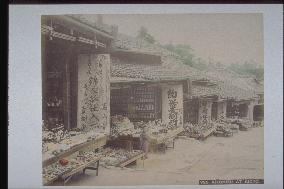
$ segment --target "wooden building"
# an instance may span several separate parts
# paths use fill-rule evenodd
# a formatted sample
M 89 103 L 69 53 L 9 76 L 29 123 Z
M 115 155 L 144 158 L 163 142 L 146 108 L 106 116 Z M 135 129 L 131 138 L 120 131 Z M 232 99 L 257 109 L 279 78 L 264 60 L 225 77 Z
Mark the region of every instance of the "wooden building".
M 212 105 L 212 109 L 211 118 L 213 120 L 223 119 L 226 118 L 226 114 L 227 110 L 226 111 L 227 105 L 227 99 L 220 99 L 215 101 L 214 101 Z
M 111 92 L 111 115 L 122 115 L 127 117 L 134 122 L 142 121 L 146 122 L 161 119 L 165 124 L 169 124 L 175 126 L 183 126 L 183 85 L 186 80 L 178 79 L 168 79 L 172 77 L 169 76 L 170 70 L 165 70 L 162 66 L 161 58 L 160 56 L 147 53 L 129 51 L 123 50 L 112 52 L 112 69 Z
M 220 119 L 232 117 L 249 120 L 252 122 L 256 120 L 262 120 L 263 116 L 263 107 L 261 102 L 263 102 L 263 98 L 260 96 L 264 93 L 259 93 L 260 95 L 256 95 L 255 91 L 255 86 L 245 89 L 235 85 L 224 79 L 223 81 L 217 81 L 206 79 L 192 81 L 192 91 L 190 96 L 185 99 L 184 106 L 184 121 L 189 122 L 193 124 L 207 124 L 211 122 Z
M 253 108 L 253 120 L 256 121 L 263 121 L 264 119 L 264 95 L 263 93 L 259 93 L 258 96 L 259 97 L 257 101 L 257 102 Z
M 219 114 L 223 111 L 220 105 L 218 105 L 222 100 L 218 99 L 218 95 L 214 89 L 217 85 L 215 83 L 207 79 L 202 79 L 198 80 L 195 80 L 191 82 L 191 86 L 192 90 L 189 96 L 185 99 L 184 100 L 184 113 L 185 117 L 184 121 L 189 122 L 193 124 L 201 124 L 206 125 L 210 123 L 212 119 L 217 119 L 218 115 Z
M 228 100 L 227 107 L 227 116 L 230 117 L 237 117 L 245 119 L 247 119 L 251 122 L 258 121 L 263 121 L 264 115 L 264 95 L 263 83 L 259 82 L 255 79 L 251 78 L 244 78 L 245 82 L 249 85 L 251 93 L 250 96 L 246 95 L 240 95 L 239 98 L 232 98 Z
M 229 117 L 237 117 L 242 119 L 246 119 L 252 122 L 255 121 L 263 121 L 264 115 L 264 107 L 263 103 L 257 103 L 259 102 L 258 98 L 250 98 L 252 99 L 234 100 L 230 100 L 229 104 L 228 102 L 227 110 L 228 108 L 227 115 Z
M 113 37 L 112 36 L 114 28 L 100 25 L 96 25 L 85 20 L 79 15 L 65 15 L 63 16 L 42 16 L 41 33 L 42 31 L 42 85 L 43 95 L 42 100 L 43 114 L 43 118 L 45 126 L 51 129 L 62 125 L 66 129 L 93 127 L 104 130 L 108 133 L 109 127 L 109 97 L 110 91 L 109 87 L 110 69 L 110 49 Z
M 173 142 L 177 134 L 183 131 L 183 100 L 184 94 L 187 90 L 187 80 L 181 78 L 177 78 L 178 75 L 174 70 L 168 69 L 163 66 L 163 60 L 161 56 L 157 54 L 142 51 L 116 48 L 112 51 L 111 78 L 111 84 L 110 103 L 111 115 L 116 119 L 117 114 L 126 117 L 136 125 L 141 125 L 137 122 L 143 122 L 142 125 L 146 126 L 148 122 L 153 121 L 147 127 L 150 140 L 150 151 L 155 152 L 161 147 L 164 151 L 167 146 L 166 143 Z M 133 148 L 140 149 L 140 144 L 139 135 L 135 134 L 125 136 L 122 133 L 122 136 L 117 137 L 109 144 L 128 149 L 132 148 L 129 144 L 133 144 Z M 160 129 L 158 135 L 153 135 L 150 129 Z M 111 125 L 111 130 L 115 131 L 110 133 L 117 133 L 116 129 L 117 128 Z M 158 123 L 160 119 L 162 123 L 162 127 L 155 124 L 153 122 Z
M 132 81 L 127 83 L 123 82 L 111 82 L 111 115 L 122 115 L 128 117 L 131 121 L 136 122 L 142 121 L 146 122 L 161 119 L 163 123 L 170 125 L 173 127 L 179 127 L 183 125 L 183 94 L 182 81 Z

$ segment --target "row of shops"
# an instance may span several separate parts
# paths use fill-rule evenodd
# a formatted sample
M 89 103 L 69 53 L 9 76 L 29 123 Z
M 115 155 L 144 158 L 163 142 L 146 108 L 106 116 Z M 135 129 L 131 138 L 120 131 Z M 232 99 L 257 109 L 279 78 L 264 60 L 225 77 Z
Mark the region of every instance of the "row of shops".
M 141 150 L 141 135 L 146 134 L 149 141 L 149 151 L 154 152 L 164 150 L 170 146 L 174 147 L 174 140 L 178 135 L 203 136 L 207 136 L 217 131 L 220 125 L 231 122 L 229 124 L 247 123 L 252 125 L 263 122 L 263 92 L 251 92 L 252 95 L 237 95 L 247 93 L 244 89 L 233 87 L 236 92 L 232 95 L 227 94 L 223 83 L 206 78 L 201 74 L 193 74 L 194 71 L 186 71 L 184 66 L 169 69 L 167 61 L 177 59 L 171 54 L 155 46 L 154 52 L 150 53 L 139 43 L 131 43 L 131 47 L 119 37 L 117 27 L 103 24 L 100 16 L 96 23 L 91 22 L 82 15 L 66 15 L 62 16 L 42 16 L 42 77 L 43 95 L 42 99 L 43 113 L 43 181 L 45 185 L 50 185 L 58 180 L 63 180 L 65 184 L 73 175 L 81 171 L 96 170 L 98 175 L 99 165 L 123 167 L 145 157 L 145 152 Z

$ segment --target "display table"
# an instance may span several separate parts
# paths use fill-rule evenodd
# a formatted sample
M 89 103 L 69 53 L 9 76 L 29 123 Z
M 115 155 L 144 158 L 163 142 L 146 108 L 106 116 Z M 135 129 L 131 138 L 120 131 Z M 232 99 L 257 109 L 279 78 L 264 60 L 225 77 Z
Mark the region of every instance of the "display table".
M 98 157 L 91 160 L 91 161 L 84 164 L 72 170 L 71 171 L 64 174 L 59 177 L 59 179 L 63 181 L 64 185 L 76 174 L 80 172 L 83 172 L 85 175 L 85 172 L 87 169 L 92 170 L 96 170 L 96 176 L 98 176 L 99 166 L 99 161 L 101 158 L 102 157 Z
M 171 130 L 166 133 L 159 134 L 155 136 L 156 135 L 150 135 L 149 138 L 149 149 L 151 152 L 155 152 L 160 151 L 165 152 L 167 148 L 174 148 L 175 140 L 179 133 L 183 132 L 183 128 L 181 127 L 178 128 L 173 130 Z M 169 143 L 173 144 L 171 145 L 173 146 L 168 146 Z
M 107 142 L 107 146 L 109 146 L 113 148 L 121 148 L 125 149 L 129 151 L 136 150 L 141 150 L 140 137 L 136 135 L 130 135 L 128 136 L 119 136 L 112 139 Z
M 85 173 L 85 170 L 89 169 L 92 170 L 96 170 L 98 176 L 99 161 L 102 155 L 96 155 L 95 151 L 105 145 L 107 140 L 107 136 L 101 136 L 96 138 L 85 141 L 83 143 L 75 145 L 69 148 L 50 158 L 43 161 L 43 168 L 48 170 L 46 174 L 43 174 L 43 185 L 50 185 L 56 181 L 63 181 L 63 185 L 71 179 L 73 175 L 82 171 Z M 81 161 L 75 159 L 81 152 L 89 152 L 94 154 L 94 156 L 91 156 Z M 67 159 L 72 166 L 62 166 L 58 163 L 60 159 Z
M 207 137 L 213 133 L 214 133 L 214 130 L 215 132 L 217 127 L 214 125 L 213 124 L 212 128 L 209 129 L 203 133 L 202 134 L 200 138 L 201 140 L 205 140 Z
M 144 155 L 145 155 L 141 150 L 141 153 L 132 157 L 125 161 L 121 162 L 116 165 L 118 167 L 124 167 L 130 164 L 131 163 L 135 162 L 140 159 L 141 159 L 143 160 L 143 164 L 144 166 Z
M 52 156 L 54 157 L 44 159 L 43 162 L 43 167 L 47 166 L 63 158 L 71 155 L 74 153 L 79 151 L 80 150 L 90 150 L 99 148 L 105 145 L 107 140 L 107 136 L 100 136 L 100 137 L 90 140 L 87 141 L 80 144 L 76 145 L 73 146 L 68 149 L 64 150 L 64 151 L 59 153 L 59 154 Z
M 99 161 L 101 158 L 101 156 L 97 157 L 92 158 L 85 162 L 82 162 L 74 167 L 68 167 L 67 170 L 60 174 L 56 175 L 49 179 L 44 178 L 43 181 L 45 186 L 51 185 L 53 182 L 58 181 L 62 181 L 64 186 L 75 174 L 81 172 L 85 173 L 85 170 L 89 169 L 91 170 L 95 170 L 97 171 L 96 174 L 98 176 L 99 165 Z
M 137 162 L 137 160 L 142 159 L 144 163 L 144 156 L 145 156 L 144 152 L 140 150 L 136 150 L 128 151 L 124 149 L 113 149 L 109 148 L 109 153 L 108 153 L 101 159 L 102 165 L 103 166 L 109 166 L 120 167 L 124 167 L 134 162 Z

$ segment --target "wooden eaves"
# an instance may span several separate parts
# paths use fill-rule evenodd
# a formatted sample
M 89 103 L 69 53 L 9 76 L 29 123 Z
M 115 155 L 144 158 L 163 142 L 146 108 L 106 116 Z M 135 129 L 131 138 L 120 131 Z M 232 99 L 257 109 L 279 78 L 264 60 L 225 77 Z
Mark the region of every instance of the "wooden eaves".
M 179 79 L 175 80 L 150 80 L 134 81 L 125 81 L 111 82 L 111 87 L 118 88 L 128 88 L 130 87 L 139 85 L 142 86 L 149 85 L 147 86 L 166 84 L 175 84 L 179 83 L 183 84 L 181 83 L 187 80 L 183 79 L 177 80 Z
M 72 42 L 79 42 L 83 44 L 93 45 L 96 47 L 107 48 L 106 44 L 103 42 L 101 42 L 99 38 L 102 38 L 109 41 L 113 40 L 113 36 L 107 33 L 105 33 L 95 28 L 88 25 L 77 20 L 72 17 L 64 15 L 65 16 L 43 16 L 42 19 L 41 29 L 41 33 L 45 35 L 50 35 L 48 36 L 58 38 Z M 54 22 L 55 22 L 62 25 L 69 28 L 69 32 L 64 32 L 56 31 L 52 24 Z M 86 34 L 90 37 L 86 37 L 82 35 L 76 36 L 75 37 L 72 33 L 73 30 L 77 31 L 83 34 Z M 51 23 L 50 25 L 48 22 L 49 20 Z

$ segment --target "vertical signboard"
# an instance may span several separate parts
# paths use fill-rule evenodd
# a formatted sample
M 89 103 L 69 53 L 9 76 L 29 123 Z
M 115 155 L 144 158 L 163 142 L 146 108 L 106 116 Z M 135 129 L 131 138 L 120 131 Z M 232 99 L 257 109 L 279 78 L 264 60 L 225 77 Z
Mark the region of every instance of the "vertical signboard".
M 166 85 L 162 86 L 162 119 L 163 123 L 167 124 L 169 128 L 183 127 L 183 89 L 181 84 L 177 84 L 179 85 Z
M 208 125 L 211 121 L 211 115 L 212 105 L 212 101 L 207 100 L 205 99 L 201 99 L 199 105 L 199 116 L 198 123 L 204 125 Z
M 78 102 L 77 123 L 77 127 L 88 129 L 93 129 L 105 132 L 109 135 L 110 129 L 110 125 L 109 121 L 110 117 L 110 58 L 109 54 L 81 54 L 78 58 Z

